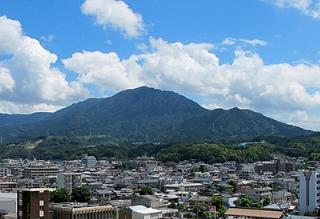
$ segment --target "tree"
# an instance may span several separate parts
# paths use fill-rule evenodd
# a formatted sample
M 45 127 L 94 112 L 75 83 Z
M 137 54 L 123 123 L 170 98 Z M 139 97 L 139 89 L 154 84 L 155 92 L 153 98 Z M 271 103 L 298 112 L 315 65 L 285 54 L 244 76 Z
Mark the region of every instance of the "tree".
M 168 208 L 173 208 L 173 209 L 177 208 L 176 204 L 173 202 L 171 202 L 168 206 Z
M 151 188 L 149 187 L 144 187 L 140 189 L 139 192 L 140 195 L 153 195 L 153 192 Z
M 203 218 L 206 219 L 212 219 L 213 218 L 212 214 L 208 211 L 204 211 L 206 212 L 203 212 Z
M 213 196 L 212 199 L 212 205 L 215 206 L 217 211 L 223 208 L 224 208 L 224 202 L 222 197 L 220 196 Z
M 264 206 L 265 206 L 269 205 L 271 201 L 270 198 L 267 197 L 263 199 L 262 204 Z
M 208 169 L 206 165 L 200 165 L 199 170 L 199 171 L 203 173 L 208 171 Z
M 85 187 L 77 187 L 79 188 L 75 188 L 72 190 L 71 199 L 72 201 L 83 202 L 88 202 L 91 198 L 92 195 L 89 189 Z
M 233 192 L 236 192 L 238 190 L 239 186 L 237 182 L 238 181 L 232 180 L 231 180 L 227 183 L 232 186 L 233 186 Z
M 207 211 L 208 210 L 207 206 L 197 203 L 196 202 L 193 206 L 192 210 L 195 214 L 196 212 L 197 218 L 201 217 L 199 218 L 203 218 L 203 213 Z
M 226 210 L 224 206 L 224 202 L 222 196 L 213 196 L 212 199 L 212 205 L 216 207 L 217 215 L 218 217 L 222 217 L 224 214 Z
M 238 207 L 251 207 L 253 206 L 253 202 L 251 198 L 248 196 L 244 196 L 239 198 L 233 203 Z
M 57 190 L 50 192 L 50 201 L 53 202 L 58 203 L 62 202 L 66 202 L 70 201 L 71 198 L 70 195 L 69 191 L 66 189 L 57 189 Z

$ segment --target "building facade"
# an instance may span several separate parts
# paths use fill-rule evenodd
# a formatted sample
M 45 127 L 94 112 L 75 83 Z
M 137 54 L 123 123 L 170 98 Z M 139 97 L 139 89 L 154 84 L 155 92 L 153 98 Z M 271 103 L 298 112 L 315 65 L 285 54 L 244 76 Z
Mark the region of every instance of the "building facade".
M 309 212 L 313 212 L 319 205 L 319 190 L 320 182 L 319 173 L 315 171 L 306 171 L 301 173 L 300 172 L 299 181 L 299 204 L 300 212 L 302 213 Z
M 51 219 L 115 219 L 118 217 L 116 208 L 115 208 L 110 205 L 98 206 L 90 206 L 86 203 L 71 203 L 67 204 L 55 204 L 51 206 L 50 205 Z
M 94 168 L 96 166 L 97 162 L 96 158 L 93 156 L 89 156 L 86 154 L 84 154 L 81 159 L 83 164 L 86 166 L 84 167 L 91 169 L 89 168 Z
M 27 167 L 23 170 L 22 174 L 24 178 L 38 178 L 50 176 L 57 176 L 59 169 L 55 167 Z
M 18 202 L 17 211 L 17 219 L 49 219 L 49 191 L 48 189 L 40 188 L 26 188 L 24 189 L 19 189 L 17 193 L 17 204 Z
M 72 191 L 72 188 L 81 187 L 82 182 L 81 173 L 59 173 L 57 176 L 57 186 L 59 189 L 63 188 L 69 190 L 67 191 Z

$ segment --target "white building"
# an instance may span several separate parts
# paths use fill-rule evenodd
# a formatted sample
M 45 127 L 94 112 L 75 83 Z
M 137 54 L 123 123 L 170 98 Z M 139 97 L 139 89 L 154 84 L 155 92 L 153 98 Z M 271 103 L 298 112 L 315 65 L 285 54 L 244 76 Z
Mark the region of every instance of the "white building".
M 147 207 L 140 205 L 136 205 L 138 206 L 131 206 L 130 208 L 132 212 L 132 219 L 158 219 L 162 217 L 162 211 L 160 210 L 155 209 L 151 208 L 147 208 Z
M 82 181 L 81 173 L 59 173 L 57 176 L 57 186 L 59 189 L 64 188 L 70 191 L 73 189 L 71 188 L 81 187 Z
M 97 162 L 96 158 L 93 156 L 89 156 L 86 154 L 85 153 L 82 157 L 82 162 L 85 164 L 86 168 L 94 168 L 96 166 Z
M 302 213 L 309 212 L 313 212 L 318 206 L 318 200 L 320 200 L 318 195 L 320 183 L 319 173 L 314 171 L 305 171 L 300 174 L 299 179 L 299 204 L 300 212 Z

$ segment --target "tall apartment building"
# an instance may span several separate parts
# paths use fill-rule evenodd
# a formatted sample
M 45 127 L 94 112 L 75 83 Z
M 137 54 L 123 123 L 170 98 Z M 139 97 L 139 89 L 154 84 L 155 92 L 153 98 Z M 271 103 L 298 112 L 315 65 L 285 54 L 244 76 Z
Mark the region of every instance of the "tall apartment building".
M 24 178 L 33 178 L 42 177 L 53 176 L 57 176 L 59 169 L 55 167 L 46 167 L 43 166 L 39 167 L 27 167 L 23 170 L 22 174 Z
M 97 162 L 96 158 L 93 156 L 89 156 L 86 154 L 84 154 L 81 159 L 83 164 L 88 168 L 94 168 L 96 166 Z
M 318 206 L 319 206 L 320 196 L 320 176 L 318 172 L 314 171 L 306 171 L 301 173 L 300 172 L 299 181 L 299 204 L 300 212 L 302 213 L 315 211 Z
M 72 191 L 72 188 L 81 187 L 82 182 L 81 173 L 59 173 L 57 176 L 57 187 L 60 188 L 64 188 L 70 191 Z
M 44 188 L 26 188 L 22 189 L 18 189 L 17 194 L 17 204 L 18 202 L 17 211 L 17 219 L 49 219 L 49 190 Z

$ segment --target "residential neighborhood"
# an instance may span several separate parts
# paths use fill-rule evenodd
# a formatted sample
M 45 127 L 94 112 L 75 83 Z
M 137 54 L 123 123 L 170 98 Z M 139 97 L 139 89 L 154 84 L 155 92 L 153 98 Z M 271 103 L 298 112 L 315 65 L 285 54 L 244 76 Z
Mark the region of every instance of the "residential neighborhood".
M 38 217 L 47 219 L 74 218 L 225 218 L 291 218 L 317 217 L 318 207 L 320 180 L 317 170 L 320 166 L 318 162 L 313 163 L 313 170 L 300 168 L 308 162 L 302 158 L 277 157 L 273 160 L 251 163 L 243 163 L 231 162 L 208 164 L 201 162 L 186 161 L 177 163 L 173 162 L 161 162 L 152 157 L 142 156 L 128 161 L 112 160 L 96 160 L 93 156 L 83 155 L 80 160 L 62 161 L 54 161 L 14 159 L 3 159 L 0 168 L 0 204 L 3 218 L 24 218 L 24 214 L 28 212 L 23 206 L 29 206 L 31 212 L 39 213 Z M 63 193 L 70 194 L 78 188 L 85 188 L 90 194 L 84 202 L 53 195 Z

